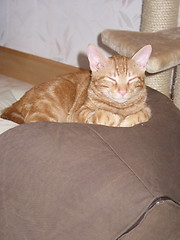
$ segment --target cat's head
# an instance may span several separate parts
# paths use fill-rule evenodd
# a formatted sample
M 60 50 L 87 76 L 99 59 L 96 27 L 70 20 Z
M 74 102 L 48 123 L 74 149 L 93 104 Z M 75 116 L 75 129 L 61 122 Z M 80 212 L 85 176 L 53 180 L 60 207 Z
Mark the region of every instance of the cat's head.
M 146 68 L 152 49 L 151 45 L 147 45 L 142 48 L 131 58 L 124 57 L 119 55 L 120 56 L 107 57 L 97 46 L 93 45 L 89 45 L 87 51 L 91 72 L 92 70 L 92 81 L 94 85 L 97 94 L 103 97 L 102 94 L 107 98 L 119 103 L 123 103 L 127 101 L 132 98 L 145 89 L 144 79 Z

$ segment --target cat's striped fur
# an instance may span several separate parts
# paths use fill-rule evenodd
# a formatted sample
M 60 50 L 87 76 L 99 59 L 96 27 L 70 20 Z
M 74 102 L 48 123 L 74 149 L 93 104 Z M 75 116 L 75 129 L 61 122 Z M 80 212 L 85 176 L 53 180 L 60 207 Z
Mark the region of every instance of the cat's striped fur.
M 117 126 L 128 127 L 148 121 L 151 116 L 151 111 L 146 102 L 147 97 L 146 88 L 144 81 L 144 75 L 146 67 L 151 51 L 151 46 L 148 45 L 138 51 L 132 58 L 128 58 L 121 56 L 114 56 L 110 58 L 106 57 L 95 45 L 89 45 L 88 50 L 88 56 L 90 64 L 91 72 L 87 71 L 82 71 L 62 76 L 56 79 L 39 85 L 29 90 L 21 99 L 4 110 L 0 117 L 11 120 L 17 123 L 23 123 L 39 121 L 68 122 L 75 122 L 96 124 L 100 124 L 110 126 Z

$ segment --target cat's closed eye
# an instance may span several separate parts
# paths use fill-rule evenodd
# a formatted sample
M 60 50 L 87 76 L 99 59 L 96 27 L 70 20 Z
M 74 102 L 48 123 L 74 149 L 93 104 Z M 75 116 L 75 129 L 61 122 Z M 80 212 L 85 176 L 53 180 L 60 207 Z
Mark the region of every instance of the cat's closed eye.
M 138 77 L 134 77 L 129 79 L 128 78 L 128 83 L 131 83 L 139 81 L 139 78 Z
M 114 78 L 108 76 L 106 79 L 114 83 L 117 83 L 117 80 Z

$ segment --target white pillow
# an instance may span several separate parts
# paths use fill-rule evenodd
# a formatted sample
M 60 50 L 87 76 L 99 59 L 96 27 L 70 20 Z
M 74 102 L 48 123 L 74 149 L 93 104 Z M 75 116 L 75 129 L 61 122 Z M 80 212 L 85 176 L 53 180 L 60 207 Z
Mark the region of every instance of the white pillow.
M 5 108 L 9 106 L 13 103 L 21 98 L 27 90 L 29 90 L 32 86 L 32 85 L 16 79 L 5 76 L 0 74 L 0 111 Z
M 2 110 L 18 100 L 23 96 L 26 91 L 33 87 L 33 85 L 29 84 L 19 80 L 9 77 L 0 74 L 0 114 Z M 19 125 L 11 121 L 5 120 L 1 118 L 0 119 L 0 133 L 1 133 L 11 128 L 16 126 Z
M 14 127 L 18 126 L 18 124 L 14 122 L 0 118 L 0 134 L 8 130 L 9 129 L 13 128 Z

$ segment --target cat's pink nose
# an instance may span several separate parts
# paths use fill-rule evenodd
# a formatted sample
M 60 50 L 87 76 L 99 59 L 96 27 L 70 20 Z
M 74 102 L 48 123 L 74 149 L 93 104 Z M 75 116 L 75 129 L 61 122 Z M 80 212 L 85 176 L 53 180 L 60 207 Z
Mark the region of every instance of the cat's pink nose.
M 123 97 L 126 93 L 126 91 L 124 90 L 120 90 L 121 97 L 122 95 Z

